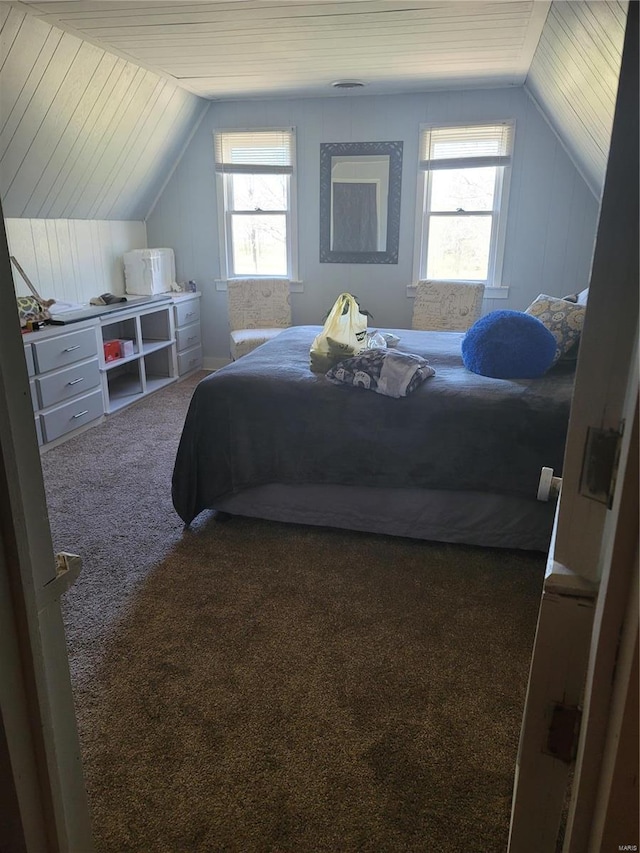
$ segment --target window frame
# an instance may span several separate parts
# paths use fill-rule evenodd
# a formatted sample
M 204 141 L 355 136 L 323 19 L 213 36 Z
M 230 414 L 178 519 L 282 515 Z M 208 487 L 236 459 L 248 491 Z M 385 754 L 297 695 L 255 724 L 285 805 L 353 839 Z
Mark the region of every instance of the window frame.
M 432 217 L 459 216 L 491 216 L 492 222 L 487 275 L 486 279 L 464 279 L 460 278 L 440 279 L 429 279 L 438 281 L 485 284 L 485 297 L 498 298 L 507 298 L 509 289 L 502 279 L 508 215 L 510 182 L 512 169 L 515 134 L 515 119 L 501 119 L 496 121 L 420 124 L 419 129 L 419 153 L 422 149 L 422 139 L 424 134 L 433 130 L 465 128 L 480 128 L 504 125 L 511 128 L 511 146 L 509 152 L 510 162 L 502 166 L 497 166 L 494 191 L 493 206 L 490 211 L 432 212 L 430 208 L 433 170 L 423 168 L 418 161 L 418 169 L 414 256 L 414 282 L 427 279 L 427 264 L 429 229 L 429 221 Z M 468 168 L 480 168 L 482 164 L 479 158 L 469 158 Z
M 291 281 L 297 281 L 298 275 L 297 197 L 296 127 L 224 128 L 216 129 L 213 134 L 214 148 L 214 166 L 215 170 L 221 280 L 264 279 L 280 278 Z M 233 236 L 231 224 L 234 215 L 256 215 L 256 211 L 232 210 L 229 203 L 232 191 L 232 177 L 235 172 L 220 170 L 216 155 L 216 137 L 235 133 L 258 134 L 276 132 L 290 134 L 291 171 L 285 174 L 288 179 L 286 182 L 287 210 L 268 210 L 260 211 L 260 215 L 285 215 L 287 272 L 281 276 L 271 273 L 239 274 L 233 270 Z M 254 173 L 244 170 L 244 174 L 283 174 L 280 168 L 274 168 L 272 172 L 265 166 L 260 166 Z

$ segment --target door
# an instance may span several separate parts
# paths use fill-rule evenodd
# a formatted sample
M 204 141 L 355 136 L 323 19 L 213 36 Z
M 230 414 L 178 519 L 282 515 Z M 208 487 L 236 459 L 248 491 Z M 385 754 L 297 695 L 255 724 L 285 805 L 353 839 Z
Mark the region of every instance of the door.
M 0 311 L 2 330 L 0 337 L 0 715 L 0 792 L 3 796 L 0 826 L 0 848 L 30 853 L 89 853 L 93 850 L 59 598 L 79 571 L 80 559 L 71 555 L 54 555 L 50 531 L 34 419 L 3 220 L 0 232 Z
M 615 750 L 615 725 L 619 736 L 626 730 L 615 722 L 615 693 L 625 694 L 633 669 L 615 668 L 619 637 L 625 637 L 632 650 L 638 619 L 627 607 L 637 570 L 638 513 L 637 509 L 638 299 L 638 5 L 630 3 L 611 144 L 593 262 L 586 320 L 581 342 L 561 490 L 536 635 L 516 769 L 509 853 L 554 853 L 557 847 L 569 777 L 577 753 L 563 849 L 567 853 L 597 851 L 606 825 L 606 793 L 603 789 L 608 749 Z M 638 844 L 638 840 L 619 838 L 618 844 Z M 607 748 L 607 731 L 613 739 Z

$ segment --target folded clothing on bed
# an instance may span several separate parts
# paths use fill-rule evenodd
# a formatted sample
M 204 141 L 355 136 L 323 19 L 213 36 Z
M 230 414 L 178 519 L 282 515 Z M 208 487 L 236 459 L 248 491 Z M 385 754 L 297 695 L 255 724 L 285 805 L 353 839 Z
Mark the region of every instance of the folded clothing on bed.
M 340 362 L 328 371 L 325 375 L 333 383 L 350 385 L 374 391 L 379 394 L 396 398 L 407 396 L 429 377 L 435 375 L 435 371 L 424 358 L 413 354 L 376 348 L 368 350 Z

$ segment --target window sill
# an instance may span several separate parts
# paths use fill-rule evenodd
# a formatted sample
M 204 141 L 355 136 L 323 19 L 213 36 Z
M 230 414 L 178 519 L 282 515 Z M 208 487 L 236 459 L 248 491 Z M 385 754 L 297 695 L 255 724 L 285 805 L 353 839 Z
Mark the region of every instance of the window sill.
M 290 293 L 300 293 L 304 292 L 304 286 L 302 281 L 294 280 L 290 280 Z M 227 288 L 228 280 L 226 279 L 220 280 L 219 278 L 214 281 L 216 291 L 225 292 L 229 289 Z
M 501 287 L 485 287 L 484 298 L 487 299 L 507 299 L 509 295 L 509 286 L 503 286 Z
M 484 293 L 484 299 L 507 299 L 509 295 L 509 286 L 502 286 L 500 287 L 486 287 Z M 416 285 L 412 284 L 413 285 L 407 285 L 406 290 L 406 294 L 407 298 L 415 298 L 416 290 Z

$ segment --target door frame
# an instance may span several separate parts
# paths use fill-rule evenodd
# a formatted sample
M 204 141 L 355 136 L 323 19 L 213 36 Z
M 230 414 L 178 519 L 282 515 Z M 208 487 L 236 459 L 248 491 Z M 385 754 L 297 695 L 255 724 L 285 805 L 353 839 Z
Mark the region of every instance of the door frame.
M 608 849 L 616 850 L 625 845 L 639 845 L 638 828 L 638 718 L 635 719 L 635 747 L 633 743 L 634 730 L 623 730 L 623 715 L 633 681 L 633 659 L 638 637 L 638 535 L 639 531 L 638 468 L 638 375 L 636 346 L 636 368 L 631 376 L 635 388 L 633 410 L 627 413 L 628 438 L 617 501 L 603 536 L 603 576 L 595 608 L 574 777 L 567 819 L 563 853 L 599 852 Z M 616 795 L 618 800 L 628 801 L 631 794 L 636 804 L 628 811 L 618 809 L 612 822 L 613 791 L 616 774 L 620 785 Z M 635 758 L 635 771 L 631 775 L 615 762 L 625 755 Z M 604 836 L 609 836 L 612 844 L 603 847 Z
M 554 853 L 559 839 L 571 768 L 575 767 L 563 849 L 564 853 L 599 851 L 598 842 L 610 828 L 612 779 L 622 780 L 613 755 L 619 755 L 619 738 L 634 733 L 622 725 L 624 714 L 616 709 L 615 697 L 628 697 L 633 668 L 616 668 L 617 641 L 624 635 L 631 650 L 637 634 L 637 617 L 626 605 L 637 569 L 638 505 L 637 411 L 638 407 L 638 3 L 629 3 L 629 8 L 609 157 L 594 253 L 587 310 L 578 359 L 561 489 L 538 622 L 516 767 L 508 853 Z M 588 428 L 620 432 L 618 476 L 609 501 L 601 504 L 590 497 L 582 482 Z M 638 844 L 638 840 L 620 838 L 618 843 Z M 559 738 L 557 733 L 562 723 L 566 728 Z
M 54 554 L 22 338 L 19 322 L 3 217 L 0 232 L 0 315 L 3 324 L 0 339 L 0 617 L 0 712 L 2 719 L 0 750 L 0 769 L 11 771 L 6 826 L 0 827 L 16 850 L 58 853 L 91 853 L 93 846 L 62 616 L 58 599 L 69 583 L 69 569 L 64 560 L 58 562 Z

